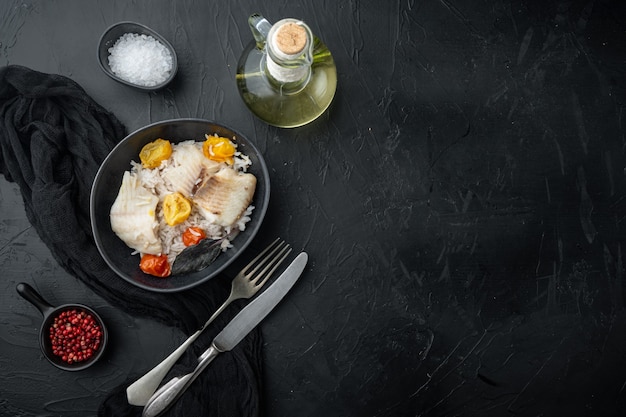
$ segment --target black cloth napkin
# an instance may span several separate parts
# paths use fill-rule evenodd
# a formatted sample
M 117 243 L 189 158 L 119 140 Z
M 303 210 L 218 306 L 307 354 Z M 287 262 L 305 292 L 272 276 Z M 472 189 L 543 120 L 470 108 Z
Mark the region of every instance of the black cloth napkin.
M 117 118 L 98 104 L 75 81 L 63 76 L 43 73 L 21 66 L 11 65 L 0 69 L 0 170 L 7 180 L 18 184 L 23 198 L 27 217 L 58 263 L 71 274 L 113 305 L 131 314 L 151 318 L 182 329 L 187 334 L 193 333 L 228 295 L 230 283 L 222 277 L 188 291 L 172 294 L 153 293 L 129 284 L 110 270 L 99 254 L 92 235 L 89 214 L 89 199 L 92 182 L 101 163 L 111 150 L 125 135 L 125 128 Z M 187 392 L 165 415 L 195 415 L 229 417 L 259 415 L 261 384 L 261 338 L 257 329 L 231 352 L 219 355 Z M 106 398 L 98 411 L 101 416 L 139 416 L 143 408 L 128 406 L 124 389 L 140 375 L 134 375 Z M 186 353 L 169 375 L 175 375 L 194 366 L 198 354 L 205 349 L 216 332 L 207 330 Z M 220 330 L 236 312 L 236 305 L 219 315 L 212 327 Z M 130 354 L 142 354 L 129 348 Z

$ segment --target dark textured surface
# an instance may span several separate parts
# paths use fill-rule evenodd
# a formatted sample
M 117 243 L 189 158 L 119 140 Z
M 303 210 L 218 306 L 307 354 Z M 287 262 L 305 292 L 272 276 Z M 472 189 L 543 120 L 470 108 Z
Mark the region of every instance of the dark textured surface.
M 276 2 L 263 6 L 249 1 L 80 1 L 64 2 L 8 0 L 0 4 L 0 65 L 17 64 L 72 78 L 132 131 L 149 123 L 175 117 L 202 117 L 230 125 L 253 139 L 269 166 L 273 193 L 266 219 L 254 246 L 259 247 L 278 234 L 310 254 L 310 265 L 298 286 L 263 324 L 266 416 L 471 416 L 536 415 L 609 416 L 626 414 L 626 328 L 624 259 L 626 239 L 625 107 L 626 96 L 626 7 L 622 1 L 426 1 Z M 0 259 L 2 290 L 0 309 L 0 414 L 9 416 L 32 415 L 86 416 L 94 414 L 101 401 L 127 377 L 144 373 L 185 338 L 180 330 L 129 315 L 105 303 L 59 267 L 27 221 L 17 187 L 0 178 Z M 316 122 L 301 129 L 283 130 L 265 125 L 248 113 L 236 90 L 234 75 L 239 54 L 252 38 L 246 20 L 255 11 L 274 21 L 284 17 L 302 17 L 332 50 L 339 74 L 338 92 L 330 111 Z M 30 282 L 50 303 L 79 302 L 91 305 L 110 323 L 111 349 L 100 365 L 78 374 L 59 371 L 44 360 L 37 345 L 39 313 L 15 293 L 16 282 Z M 163 91 L 145 94 L 114 82 L 99 69 L 96 57 L 97 40 L 108 25 L 131 19 L 157 30 L 175 46 L 180 66 L 176 80 Z

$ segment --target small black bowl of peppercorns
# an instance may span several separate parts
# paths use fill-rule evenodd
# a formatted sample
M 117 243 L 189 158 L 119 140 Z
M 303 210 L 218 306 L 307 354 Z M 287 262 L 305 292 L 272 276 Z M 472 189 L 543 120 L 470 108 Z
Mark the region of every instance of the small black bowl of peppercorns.
M 76 371 L 85 369 L 92 365 L 103 355 L 108 339 L 108 332 L 100 316 L 91 308 L 81 304 L 66 304 L 55 307 L 49 304 L 36 290 L 26 283 L 20 283 L 15 287 L 18 293 L 37 308 L 43 316 L 43 322 L 41 327 L 39 340 L 41 349 L 44 355 L 52 364 L 61 369 L 69 371 Z

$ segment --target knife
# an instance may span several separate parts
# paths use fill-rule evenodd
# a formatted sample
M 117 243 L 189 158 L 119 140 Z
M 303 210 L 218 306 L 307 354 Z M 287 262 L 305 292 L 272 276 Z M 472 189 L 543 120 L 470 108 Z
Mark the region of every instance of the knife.
M 182 394 L 206 367 L 218 354 L 232 349 L 252 330 L 261 322 L 286 294 L 296 282 L 306 266 L 308 255 L 302 251 L 292 262 L 278 278 L 264 291 L 239 312 L 229 323 L 214 339 L 210 347 L 199 356 L 197 365 L 193 372 L 178 377 L 174 377 L 155 392 L 145 405 L 142 415 L 144 417 L 155 417 L 168 409 Z

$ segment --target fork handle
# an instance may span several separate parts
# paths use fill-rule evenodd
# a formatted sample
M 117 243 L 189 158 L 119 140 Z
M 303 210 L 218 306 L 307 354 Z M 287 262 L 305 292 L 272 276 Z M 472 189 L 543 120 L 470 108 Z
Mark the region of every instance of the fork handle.
M 137 406 L 145 406 L 148 400 L 157 389 L 164 377 L 185 351 L 197 338 L 201 334 L 202 329 L 195 332 L 167 357 L 156 366 L 132 384 L 127 387 L 126 391 L 128 403 Z
M 207 326 L 236 298 L 231 295 L 213 314 L 205 323 L 201 328 L 191 335 L 175 350 L 167 357 L 147 373 L 132 384 L 127 387 L 126 392 L 128 404 L 138 406 L 145 406 L 152 395 L 153 395 L 168 372 L 186 350 L 198 337 Z
M 191 384 L 207 366 L 220 352 L 213 343 L 208 350 L 202 355 L 198 364 L 192 372 L 180 377 L 174 377 L 156 392 L 149 400 L 143 410 L 142 417 L 155 417 L 167 410 L 186 390 Z

